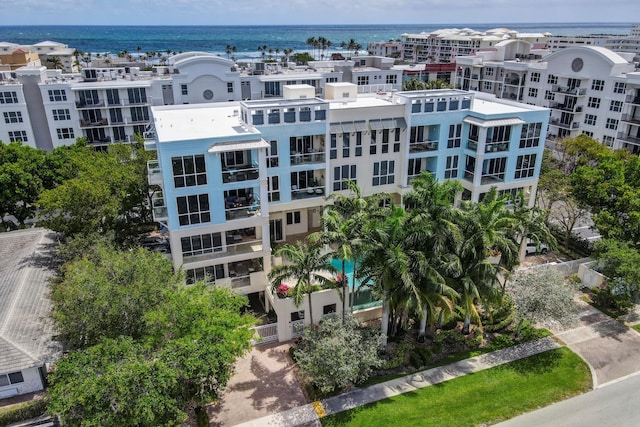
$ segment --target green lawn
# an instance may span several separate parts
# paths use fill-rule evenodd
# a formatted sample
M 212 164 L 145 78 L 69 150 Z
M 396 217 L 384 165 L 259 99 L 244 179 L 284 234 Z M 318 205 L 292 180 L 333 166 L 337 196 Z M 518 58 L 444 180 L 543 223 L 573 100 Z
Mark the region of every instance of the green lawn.
M 448 427 L 476 426 L 482 423 L 496 423 L 584 392 L 591 388 L 591 376 L 587 365 L 576 355 L 567 348 L 560 348 L 542 354 L 462 377 L 440 384 L 432 386 L 323 418 L 322 423 L 323 427 L 342 426 L 425 426 Z
M 633 326 L 632 328 L 637 331 L 640 332 L 640 324 Z

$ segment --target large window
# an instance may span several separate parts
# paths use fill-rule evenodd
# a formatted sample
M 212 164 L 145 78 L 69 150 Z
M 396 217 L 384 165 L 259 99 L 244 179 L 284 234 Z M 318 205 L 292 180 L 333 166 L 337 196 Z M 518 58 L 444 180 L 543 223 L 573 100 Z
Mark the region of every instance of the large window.
M 275 175 L 277 176 L 272 176 L 268 177 L 268 202 L 275 202 L 280 201 L 279 176 Z
M 596 125 L 597 115 L 587 114 L 586 113 L 584 123 L 588 125 Z
M 357 85 L 368 85 L 369 83 L 369 76 L 365 76 L 358 76 L 357 79 Z
M 6 124 L 17 123 L 21 123 L 23 122 L 22 113 L 18 111 L 16 112 L 3 112 L 4 119 Z
M 211 218 L 210 213 L 209 199 L 208 194 L 202 194 L 198 195 L 194 195 L 177 197 L 178 218 L 180 226 L 209 222 Z
M 330 135 L 330 159 L 336 159 L 337 157 L 337 135 L 333 133 L 331 134 Z
M 536 88 L 529 88 L 528 91 L 528 96 L 534 98 L 538 96 L 538 89 Z
M 547 83 L 550 84 L 557 84 L 558 80 L 558 77 L 552 74 L 548 75 Z
M 28 141 L 26 131 L 8 131 L 10 143 L 11 142 L 15 142 L 19 141 L 26 142 Z
M 146 90 L 145 88 L 129 88 L 127 89 L 129 104 L 142 104 L 147 103 Z
M 265 82 L 265 95 L 268 96 L 280 96 L 281 92 L 280 87 L 280 82 L 275 81 L 269 82 Z
M 619 101 L 614 100 L 610 101 L 610 111 L 616 112 L 620 112 L 622 109 L 622 101 Z
M 596 109 L 600 107 L 601 99 L 597 97 L 589 97 L 587 105 L 590 108 L 594 108 Z
M 52 90 L 48 90 L 49 100 L 52 102 L 56 102 L 67 101 L 67 97 L 66 92 L 64 89 L 54 89 Z
M 358 157 L 362 156 L 362 133 L 363 132 L 360 131 L 356 132 L 356 139 L 355 156 Z
M 526 148 L 537 147 L 539 144 L 540 136 L 542 127 L 542 123 L 527 123 L 523 124 L 521 134 L 519 148 Z
M 445 176 L 444 174 L 445 179 L 452 179 L 458 177 L 458 168 L 459 158 L 458 154 L 453 156 L 448 156 L 446 159 Z
M 3 91 L 5 92 L 0 92 L 0 104 L 5 104 L 18 103 L 17 94 L 15 91 Z
M 145 122 L 149 121 L 149 112 L 147 107 L 131 107 L 130 109 L 132 122 Z
M 58 139 L 61 140 L 74 138 L 74 129 L 72 128 L 59 128 L 57 129 L 56 130 Z
M 186 270 L 186 274 L 187 284 L 193 284 L 199 281 L 205 281 L 208 283 L 213 283 L 218 279 L 225 278 L 224 270 L 224 266 L 221 264 L 218 265 L 210 266 Z
M 592 84 L 591 89 L 595 91 L 602 91 L 604 88 L 604 80 L 600 80 L 596 79 L 592 81 Z
M 221 233 L 210 233 L 199 235 L 183 237 L 181 239 L 182 257 L 188 257 L 222 251 L 222 244 Z
M 386 78 L 386 84 L 396 84 L 397 82 L 397 75 L 387 75 Z
M 533 82 L 539 82 L 540 80 L 540 73 L 538 72 L 532 72 L 530 75 L 530 81 Z
M 343 149 L 342 156 L 343 158 L 347 158 L 350 157 L 350 135 L 348 132 L 344 132 L 346 133 L 343 133 L 342 144 Z
M 372 181 L 372 186 L 378 186 L 382 185 L 393 184 L 395 181 L 394 168 L 395 170 L 395 161 L 383 161 L 379 162 L 374 162 L 373 176 Z
M 521 178 L 525 178 L 534 176 L 536 160 L 536 154 L 530 154 L 526 155 L 518 156 L 516 165 L 515 178 L 517 179 Z
M 71 118 L 69 109 L 54 109 L 53 112 L 53 117 L 55 121 L 70 120 Z
M 286 215 L 286 223 L 287 225 L 300 224 L 301 222 L 301 212 L 299 211 L 294 211 L 292 212 L 287 212 Z
M 625 93 L 626 89 L 626 83 L 622 82 L 615 82 L 614 87 L 614 93 Z
M 172 160 L 172 165 L 174 184 L 176 188 L 187 187 L 207 184 L 205 160 L 203 155 L 194 155 L 196 156 L 173 157 Z
M 453 124 L 449 126 L 449 134 L 447 142 L 447 148 L 459 148 L 461 144 L 461 136 L 462 124 Z
M 487 142 L 491 141 L 492 142 L 507 142 L 510 140 L 511 126 L 497 126 L 499 127 L 489 128 L 489 135 L 491 135 L 487 137 Z
M 356 165 L 344 165 L 334 167 L 333 191 L 345 190 L 348 189 L 348 181 L 350 180 L 357 184 L 356 177 Z
M 604 126 L 608 129 L 617 130 L 618 125 L 618 121 L 617 119 L 607 118 L 606 125 Z
M 267 168 L 274 168 L 279 166 L 278 149 L 278 140 L 272 140 L 268 142 L 270 146 L 266 151 L 266 158 Z

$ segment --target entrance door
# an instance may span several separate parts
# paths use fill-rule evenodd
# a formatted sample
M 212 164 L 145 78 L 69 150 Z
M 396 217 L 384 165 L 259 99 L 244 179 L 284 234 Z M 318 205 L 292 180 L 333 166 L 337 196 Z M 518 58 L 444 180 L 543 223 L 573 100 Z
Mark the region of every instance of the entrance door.
M 242 81 L 241 84 L 241 96 L 243 100 L 247 100 L 251 99 L 251 91 L 250 82 L 248 81 Z

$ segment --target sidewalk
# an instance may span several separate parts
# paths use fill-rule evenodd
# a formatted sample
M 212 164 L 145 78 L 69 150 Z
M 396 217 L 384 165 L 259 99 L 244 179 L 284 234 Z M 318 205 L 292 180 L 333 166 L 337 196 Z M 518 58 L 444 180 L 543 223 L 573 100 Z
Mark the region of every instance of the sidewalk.
M 447 381 L 468 374 L 480 371 L 561 347 L 553 338 L 547 337 L 538 340 L 525 343 L 454 363 L 449 365 L 434 368 L 347 393 L 302 406 L 237 425 L 237 427 L 251 427 L 284 426 L 319 425 L 319 419 L 325 416 L 352 409 L 356 407 Z

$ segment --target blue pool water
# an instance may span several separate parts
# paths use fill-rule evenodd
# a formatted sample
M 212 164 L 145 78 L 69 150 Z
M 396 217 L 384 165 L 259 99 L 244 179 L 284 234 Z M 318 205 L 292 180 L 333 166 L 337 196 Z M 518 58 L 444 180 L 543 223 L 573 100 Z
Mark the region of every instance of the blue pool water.
M 360 310 L 381 305 L 383 303 L 375 298 L 369 288 L 365 286 L 360 287 L 361 285 L 360 281 L 356 279 L 356 285 L 354 306 L 354 310 Z M 345 274 L 348 278 L 349 291 L 351 294 L 353 285 L 352 281 L 353 277 L 354 263 L 351 261 L 345 261 Z M 342 260 L 338 259 L 332 259 L 331 263 L 340 273 L 342 270 Z

